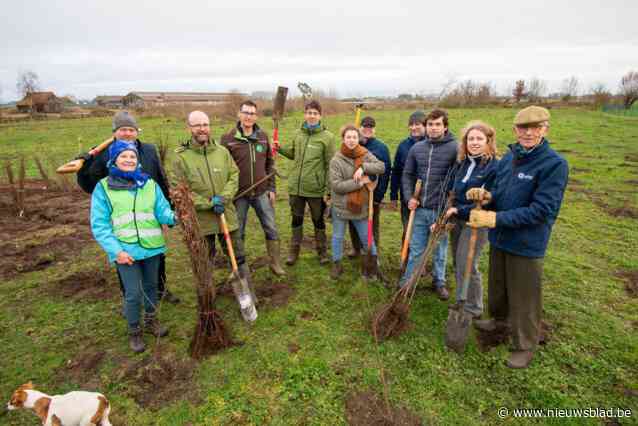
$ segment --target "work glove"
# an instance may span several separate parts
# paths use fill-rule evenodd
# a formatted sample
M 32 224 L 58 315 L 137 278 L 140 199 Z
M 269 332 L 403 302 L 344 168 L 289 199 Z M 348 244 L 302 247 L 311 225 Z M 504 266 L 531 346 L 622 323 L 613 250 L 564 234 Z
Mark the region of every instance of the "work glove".
M 496 225 L 496 212 L 492 211 L 472 209 L 470 212 L 470 216 L 469 225 L 474 228 L 494 228 Z
M 466 193 L 466 199 L 473 201 L 480 201 L 481 205 L 485 205 L 489 203 L 492 198 L 492 194 L 488 191 L 482 188 L 470 188 Z
M 211 198 L 212 208 L 213 212 L 218 215 L 219 215 L 223 214 L 225 210 L 224 203 L 224 197 L 222 196 L 216 195 Z

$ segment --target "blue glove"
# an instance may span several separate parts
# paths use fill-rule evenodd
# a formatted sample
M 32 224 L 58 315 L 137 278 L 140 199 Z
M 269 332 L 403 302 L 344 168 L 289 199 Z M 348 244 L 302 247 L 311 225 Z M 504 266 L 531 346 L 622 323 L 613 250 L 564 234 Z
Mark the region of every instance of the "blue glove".
M 224 205 L 224 198 L 225 197 L 216 195 L 211 198 L 212 208 L 212 209 L 215 214 L 219 215 L 223 214 L 225 210 Z

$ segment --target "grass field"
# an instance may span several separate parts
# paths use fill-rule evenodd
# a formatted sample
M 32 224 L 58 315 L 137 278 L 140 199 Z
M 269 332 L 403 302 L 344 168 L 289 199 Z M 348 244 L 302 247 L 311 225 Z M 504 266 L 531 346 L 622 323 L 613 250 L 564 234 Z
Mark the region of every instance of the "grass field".
M 418 291 L 410 313 L 412 327 L 400 337 L 377 346 L 368 331 L 371 313 L 391 295 L 387 289 L 360 281 L 356 265 L 345 260 L 346 275 L 339 283 L 330 281 L 327 267 L 320 267 L 314 251 L 304 245 L 300 261 L 289 272 L 290 298 L 265 303 L 254 326 L 244 324 L 232 298 L 220 296 L 218 305 L 236 340 L 244 342 L 195 365 L 186 356 L 195 321 L 196 302 L 189 262 L 177 228 L 171 231 L 167 266 L 169 286 L 183 301 L 180 305 L 162 304 L 159 315 L 172 334 L 142 355 L 134 356 L 128 350 L 124 320 L 118 316 L 120 304 L 117 286 L 111 278 L 100 297 L 68 297 L 55 291 L 60 281 L 79 272 L 91 273 L 104 270 L 104 256 L 93 241 L 70 254 L 70 259 L 39 271 L 18 274 L 0 283 L 0 398 L 7 402 L 14 388 L 30 379 L 47 394 L 63 393 L 80 387 L 104 392 L 113 404 L 112 420 L 115 425 L 206 425 L 217 424 L 334 425 L 347 423 L 346 402 L 354 391 L 369 391 L 383 396 L 380 374 L 384 370 L 390 403 L 409 409 L 429 425 L 516 424 L 605 424 L 604 419 L 578 418 L 500 419 L 497 409 L 536 408 L 631 408 L 634 417 L 609 424 L 638 424 L 638 286 L 631 293 L 638 271 L 638 118 L 573 109 L 552 110 L 551 142 L 570 163 L 570 182 L 544 265 L 544 319 L 552 327 L 547 344 L 542 346 L 529 369 L 515 372 L 503 365 L 508 353 L 506 345 L 483 353 L 472 336 L 464 356 L 446 351 L 443 340 L 448 307 L 428 291 Z M 29 176 L 38 177 L 32 158 L 36 154 L 56 165 L 110 136 L 110 119 L 84 119 L 19 123 L 0 126 L 0 161 L 27 156 Z M 496 126 L 500 151 L 512 142 L 511 123 L 515 112 L 507 109 L 450 110 L 450 129 L 457 134 L 467 120 L 480 118 Z M 383 269 L 394 279 L 398 270 L 401 227 L 398 211 L 383 210 L 380 250 Z M 375 112 L 378 137 L 388 143 L 391 153 L 407 134 L 408 111 Z M 142 141 L 156 141 L 161 133 L 173 144 L 187 136 L 183 124 L 172 119 L 141 119 Z M 136 370 L 154 350 L 172 360 L 176 372 L 172 376 L 136 377 Z M 286 183 L 280 180 L 276 219 L 286 248 L 290 232 Z M 263 235 L 252 212 L 246 246 L 250 262 L 265 254 Z M 0 425 L 35 425 L 38 419 L 30 412 L 0 412 Z M 281 132 L 284 142 L 302 121 L 298 114 L 285 118 Z M 325 122 L 334 132 L 352 116 L 325 116 Z M 272 277 L 263 266 L 254 273 L 257 282 L 268 283 Z M 213 134 L 219 138 L 223 124 L 214 121 Z M 278 165 L 285 175 L 289 161 L 280 159 Z M 217 281 L 224 280 L 228 272 L 216 269 Z M 311 222 L 306 218 L 306 235 L 311 236 Z M 152 382 L 154 386 L 139 386 L 140 379 Z M 270 132 L 270 121 L 264 118 L 261 124 Z M 486 254 L 480 263 L 486 277 Z M 31 238 L 46 239 L 44 232 Z M 450 264 L 447 273 L 454 286 Z

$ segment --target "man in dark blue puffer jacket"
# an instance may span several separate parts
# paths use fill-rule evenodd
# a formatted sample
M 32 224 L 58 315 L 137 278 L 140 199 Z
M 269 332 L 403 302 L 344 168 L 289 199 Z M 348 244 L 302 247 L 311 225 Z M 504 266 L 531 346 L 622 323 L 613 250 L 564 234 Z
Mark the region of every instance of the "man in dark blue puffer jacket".
M 419 198 L 412 197 L 408 202 L 408 208 L 416 211 L 413 226 L 413 231 L 410 241 L 410 250 L 406 270 L 400 281 L 401 286 L 405 285 L 412 275 L 420 257 L 424 252 L 430 236 L 430 227 L 444 210 L 448 191 L 452 189 L 454 168 L 457 155 L 458 144 L 453 134 L 448 131 L 448 117 L 446 112 L 438 108 L 429 113 L 426 119 L 426 140 L 415 144 L 410 150 L 404 168 L 402 180 L 402 189 L 404 194 L 412 194 L 417 179 L 421 179 L 423 183 Z M 435 248 L 433 259 L 433 286 L 439 298 L 444 301 L 450 297 L 445 285 L 445 269 L 447 257 L 448 238 L 445 234 Z
M 518 142 L 509 146 L 510 150 L 499 163 L 492 188 L 475 188 L 468 191 L 466 198 L 486 203 L 489 210 L 473 210 L 470 215 L 470 226 L 491 228 L 489 233 L 490 249 L 488 297 L 489 312 L 492 319 L 474 322 L 476 327 L 486 332 L 511 327 L 514 349 L 507 363 L 510 368 L 526 368 L 531 361 L 539 340 L 542 308 L 542 282 L 543 262 L 552 228 L 559 212 L 568 178 L 568 162 L 553 150 L 545 136 L 549 126 L 550 113 L 544 108 L 531 106 L 520 111 L 514 121 L 514 131 Z

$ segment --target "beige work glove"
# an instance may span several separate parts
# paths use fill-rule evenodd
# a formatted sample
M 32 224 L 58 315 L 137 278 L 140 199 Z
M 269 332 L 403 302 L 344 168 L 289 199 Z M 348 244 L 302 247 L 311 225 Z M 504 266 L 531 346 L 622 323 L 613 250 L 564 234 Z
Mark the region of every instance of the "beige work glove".
M 496 212 L 485 210 L 480 210 L 474 209 L 470 211 L 470 216 L 469 225 L 474 228 L 494 228 L 496 225 Z
M 470 188 L 466 193 L 466 199 L 473 201 L 480 201 L 481 205 L 485 205 L 489 203 L 492 198 L 492 194 L 488 191 L 482 188 Z

